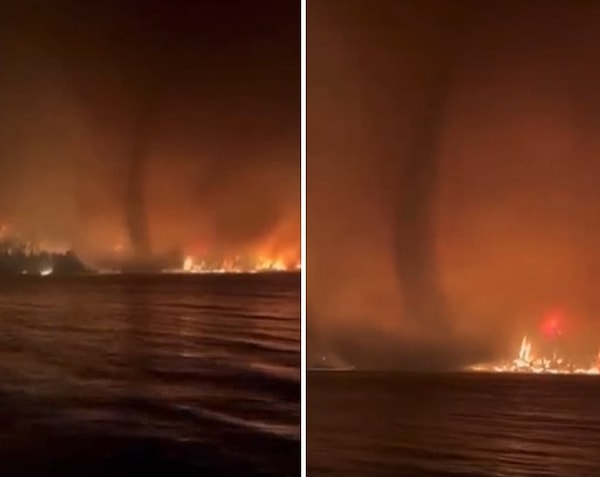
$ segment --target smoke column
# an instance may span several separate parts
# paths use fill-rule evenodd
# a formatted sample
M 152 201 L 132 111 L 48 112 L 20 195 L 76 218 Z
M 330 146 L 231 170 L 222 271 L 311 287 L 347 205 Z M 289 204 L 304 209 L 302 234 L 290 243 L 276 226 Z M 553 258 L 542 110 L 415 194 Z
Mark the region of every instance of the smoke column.
M 322 111 L 328 137 L 312 124 L 312 150 L 331 162 L 319 170 L 331 179 L 361 191 L 360 199 L 343 199 L 321 187 L 319 193 L 331 197 L 347 210 L 338 212 L 339 227 L 330 226 L 343 246 L 343 252 L 331 249 L 326 242 L 318 245 L 342 260 L 335 265 L 344 267 L 344 272 L 323 270 L 320 279 L 329 283 L 333 293 L 315 293 L 309 315 L 313 354 L 334 352 L 359 368 L 409 368 L 413 369 L 452 368 L 465 355 L 479 351 L 458 341 L 458 333 L 438 268 L 438 215 L 443 136 L 447 130 L 449 102 L 454 99 L 455 76 L 461 67 L 465 18 L 462 5 L 420 2 L 413 4 L 383 3 L 377 12 L 365 12 L 364 3 L 354 2 L 355 10 L 343 15 L 341 20 L 325 8 L 320 13 L 318 32 L 329 48 L 317 59 L 330 75 L 315 75 L 312 81 L 314 108 Z M 335 59 L 336 69 L 344 71 L 342 85 L 323 87 L 337 71 L 329 65 Z M 394 15 L 407 22 L 404 29 L 392 26 L 386 19 Z M 319 212 L 320 226 L 329 228 L 325 213 Z M 348 169 L 342 170 L 337 157 L 344 157 Z M 328 5 L 333 11 L 340 5 L 330 1 Z M 352 237 L 345 230 L 357 230 Z M 321 260 L 329 258 L 322 251 Z M 351 134 L 352 147 L 347 145 Z
M 144 198 L 145 173 L 153 121 L 157 110 L 152 110 L 148 107 L 152 102 L 148 102 L 140 110 L 133 125 L 131 141 L 131 146 L 127 176 L 126 217 L 132 251 L 136 259 L 148 259 L 152 255 L 152 251 L 147 214 L 146 205 Z
M 439 283 L 435 252 L 434 210 L 437 199 L 439 160 L 439 145 L 444 128 L 446 106 L 451 89 L 453 71 L 457 66 L 457 41 L 456 22 L 462 18 L 456 14 L 446 16 L 432 47 L 431 64 L 428 73 L 428 81 L 425 85 L 424 97 L 416 112 L 411 132 L 413 136 L 403 158 L 397 162 L 404 167 L 398 174 L 398 195 L 395 200 L 394 219 L 395 257 L 396 272 L 399 280 L 403 299 L 404 317 L 416 324 L 443 331 L 450 325 L 450 313 Z

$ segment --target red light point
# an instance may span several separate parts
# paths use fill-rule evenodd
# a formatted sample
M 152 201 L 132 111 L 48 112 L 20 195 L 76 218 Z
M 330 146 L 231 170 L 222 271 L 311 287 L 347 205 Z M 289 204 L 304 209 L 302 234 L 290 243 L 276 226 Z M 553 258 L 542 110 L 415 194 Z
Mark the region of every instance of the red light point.
M 560 336 L 563 334 L 562 329 L 562 325 L 563 317 L 561 311 L 553 311 L 546 314 L 543 319 L 541 326 L 541 330 L 544 336 L 548 338 L 555 338 Z

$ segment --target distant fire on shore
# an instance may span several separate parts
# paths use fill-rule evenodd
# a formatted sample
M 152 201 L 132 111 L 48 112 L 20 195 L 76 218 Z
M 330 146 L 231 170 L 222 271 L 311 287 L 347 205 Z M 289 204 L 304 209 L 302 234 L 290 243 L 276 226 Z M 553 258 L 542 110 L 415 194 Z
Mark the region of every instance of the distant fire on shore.
M 230 257 L 223 253 L 212 253 L 208 250 L 191 249 L 184 252 L 177 251 L 164 257 L 160 254 L 149 258 L 150 263 L 155 262 L 155 273 L 176 274 L 248 274 L 301 271 L 301 265 L 298 248 L 288 244 L 267 241 L 254 247 L 246 247 L 240 254 Z M 14 274 L 52 276 L 56 270 L 56 262 L 81 261 L 75 252 L 66 247 L 43 241 L 25 238 L 8 225 L 0 225 L 0 271 L 10 272 Z M 111 249 L 111 254 L 105 260 L 77 268 L 80 272 L 84 270 L 88 273 L 113 274 L 123 273 L 124 266 L 131 262 L 134 255 L 130 245 L 124 238 L 119 238 Z M 65 268 L 61 266 L 59 272 Z
M 185 248 L 182 265 L 180 271 L 186 273 L 204 274 L 235 273 L 266 273 L 299 271 L 301 267 L 300 252 L 299 247 L 289 233 L 278 233 L 274 230 L 273 234 L 251 244 L 243 244 L 238 248 L 233 247 L 226 250 L 220 250 L 212 244 L 203 244 Z
M 544 374 L 569 374 L 600 375 L 600 350 L 595 358 L 587 360 L 589 362 L 575 362 L 559 355 L 555 350 L 550 357 L 536 353 L 532 346 L 532 342 L 525 335 L 522 339 L 517 355 L 514 359 L 494 363 L 473 365 L 467 368 L 468 371 L 495 373 L 521 373 Z
M 181 271 L 185 273 L 205 274 L 232 273 L 255 273 L 278 272 L 287 272 L 300 270 L 301 266 L 300 262 L 292 262 L 279 258 L 260 257 L 254 260 L 244 259 L 238 256 L 232 259 L 226 259 L 219 263 L 209 263 L 203 260 L 197 260 L 191 256 L 186 256 Z

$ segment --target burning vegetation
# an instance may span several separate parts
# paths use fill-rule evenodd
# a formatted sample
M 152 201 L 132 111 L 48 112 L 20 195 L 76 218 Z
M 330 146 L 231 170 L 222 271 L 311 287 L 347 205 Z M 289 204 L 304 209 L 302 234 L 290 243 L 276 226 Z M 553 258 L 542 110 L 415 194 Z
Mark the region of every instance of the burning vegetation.
M 542 353 L 536 353 L 532 347 L 532 343 L 525 335 L 522 339 L 517 356 L 511 360 L 488 364 L 481 364 L 469 367 L 468 371 L 506 373 L 524 373 L 547 374 L 579 374 L 596 375 L 600 374 L 600 350 L 595 359 L 581 360 L 577 361 L 568 359 L 560 355 L 555 348 L 550 357 L 546 356 Z
M 283 272 L 297 271 L 301 269 L 300 250 L 298 236 L 297 222 L 290 220 L 284 220 L 264 235 L 248 243 L 240 243 L 219 249 L 216 245 L 219 240 L 214 240 L 186 248 L 180 272 L 188 273 L 240 273 Z
M 20 275 L 35 275 L 70 274 L 87 272 L 114 273 L 130 271 L 123 266 L 131 261 L 132 252 L 124 241 L 118 241 L 113 248 L 111 257 L 96 266 L 85 265 L 75 252 L 67 247 L 59 247 L 32 239 L 25 238 L 8 226 L 0 226 L 0 274 Z M 174 252 L 165 257 L 162 263 L 156 262 L 157 268 L 152 270 L 157 273 L 219 274 L 234 273 L 262 273 L 299 271 L 301 267 L 298 250 L 294 248 L 280 248 L 268 246 L 264 245 L 242 255 L 238 254 L 232 257 L 216 258 L 207 253 L 193 253 L 185 254 Z
M 300 263 L 290 264 L 279 258 L 270 258 L 260 257 L 254 260 L 250 259 L 245 259 L 237 255 L 234 259 L 226 259 L 220 262 L 202 260 L 198 261 L 193 256 L 186 256 L 181 272 L 190 273 L 249 273 L 272 272 L 283 272 L 287 271 L 300 270 L 301 266 Z
M 469 367 L 471 371 L 510 373 L 562 374 L 584 374 L 593 375 L 600 374 L 600 351 L 593 357 L 579 354 L 574 355 L 573 351 L 565 352 L 564 342 L 565 334 L 565 325 L 568 321 L 561 309 L 551 309 L 543 315 L 539 327 L 537 346 L 534 347 L 532 340 L 524 335 L 522 339 L 515 359 L 486 364 L 481 364 Z
M 75 274 L 86 273 L 88 269 L 73 251 L 46 245 L 35 240 L 26 240 L 7 226 L 0 226 L 0 275 L 29 275 L 46 276 L 56 274 Z

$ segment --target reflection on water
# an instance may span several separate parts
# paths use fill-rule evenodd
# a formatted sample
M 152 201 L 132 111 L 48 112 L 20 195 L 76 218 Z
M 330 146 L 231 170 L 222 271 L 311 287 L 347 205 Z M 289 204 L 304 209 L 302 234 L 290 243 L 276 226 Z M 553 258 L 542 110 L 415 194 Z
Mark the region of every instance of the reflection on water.
M 64 469 L 109 462 L 107 469 L 164 465 L 172 471 L 241 473 L 245 475 L 299 475 L 300 307 L 299 274 L 242 276 L 109 276 L 80 279 L 32 278 L 0 283 L 0 394 L 5 404 L 4 462 L 22 462 L 30 456 Z M 49 444 L 40 445 L 38 436 L 44 435 Z
M 309 476 L 452 476 L 585 476 L 600 475 L 600 378 L 584 376 L 447 374 L 427 375 L 349 373 L 311 373 L 308 378 L 307 409 L 307 463 Z

